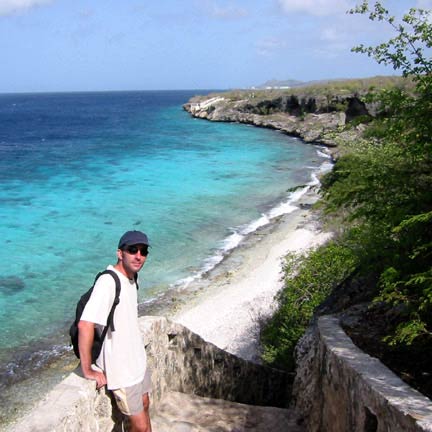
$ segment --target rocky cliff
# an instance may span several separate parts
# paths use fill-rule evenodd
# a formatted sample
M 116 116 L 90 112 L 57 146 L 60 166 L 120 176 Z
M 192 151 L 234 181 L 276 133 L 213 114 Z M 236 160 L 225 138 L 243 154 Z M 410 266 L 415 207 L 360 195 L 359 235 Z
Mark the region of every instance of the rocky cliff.
M 273 96 L 270 91 L 267 97 L 256 97 L 255 92 L 246 92 L 236 93 L 234 98 L 231 93 L 194 97 L 182 107 L 192 115 L 192 116 L 213 121 L 245 123 L 279 130 L 290 135 L 302 138 L 305 142 L 322 144 L 329 147 L 336 147 L 340 141 L 351 142 L 359 138 L 365 127 L 364 123 L 377 115 L 378 105 L 364 102 L 360 96 L 354 94 L 316 95 L 277 94 Z

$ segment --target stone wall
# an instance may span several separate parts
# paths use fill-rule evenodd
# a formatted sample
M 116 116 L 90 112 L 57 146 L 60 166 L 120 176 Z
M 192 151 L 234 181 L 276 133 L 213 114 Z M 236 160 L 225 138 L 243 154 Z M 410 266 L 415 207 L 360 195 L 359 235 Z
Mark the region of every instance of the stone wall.
M 146 348 L 154 387 L 153 398 L 155 406 L 167 389 L 175 391 L 254 405 L 285 407 L 288 403 L 288 396 L 291 392 L 291 377 L 285 373 L 246 361 L 224 351 L 212 344 L 205 341 L 200 337 L 183 326 L 160 317 L 147 317 L 142 319 L 140 325 L 146 341 Z
M 165 392 L 169 390 L 257 405 L 285 406 L 290 389 L 290 378 L 286 374 L 245 361 L 225 352 L 204 340 L 184 327 L 161 317 L 141 317 L 140 324 L 147 353 L 149 366 L 152 370 L 152 383 L 153 387 L 151 409 L 155 412 Z M 79 368 L 53 389 L 43 400 L 18 422 L 7 429 L 8 432 L 109 432 L 121 431 L 122 417 L 106 391 L 96 392 L 95 383 L 82 378 Z
M 311 328 L 305 335 L 297 347 L 297 359 L 298 369 L 294 385 L 293 397 L 298 411 L 310 432 L 405 432 L 432 431 L 432 402 L 406 384 L 375 358 L 369 356 L 354 345 L 338 324 L 338 318 L 325 316 L 318 319 L 317 325 Z
M 297 412 L 302 418 L 307 431 L 314 432 L 421 432 L 432 431 L 432 402 L 408 386 L 377 360 L 364 353 L 354 345 L 339 326 L 337 318 L 327 316 L 321 318 L 304 336 L 298 346 L 298 369 L 294 384 L 293 396 Z M 182 326 L 161 317 L 141 317 L 140 324 L 152 373 L 152 412 L 156 412 L 165 392 L 169 390 L 257 405 L 286 406 L 290 392 L 290 378 L 283 373 L 244 361 L 217 348 Z M 94 383 L 81 377 L 78 369 L 45 397 L 43 401 L 17 423 L 8 428 L 6 432 L 120 432 L 122 419 L 106 391 L 96 392 Z

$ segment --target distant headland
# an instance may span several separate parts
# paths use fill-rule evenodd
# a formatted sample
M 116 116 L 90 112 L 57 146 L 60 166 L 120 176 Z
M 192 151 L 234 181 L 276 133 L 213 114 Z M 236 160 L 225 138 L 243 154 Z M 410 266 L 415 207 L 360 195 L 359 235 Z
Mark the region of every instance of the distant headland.
M 279 130 L 292 136 L 296 136 L 308 143 L 322 144 L 329 148 L 334 157 L 338 155 L 337 147 L 339 142 L 351 142 L 359 140 L 366 124 L 384 111 L 378 102 L 369 100 L 368 96 L 373 90 L 411 84 L 400 77 L 373 77 L 375 78 L 344 80 L 332 80 L 309 83 L 289 81 L 269 81 L 256 88 L 215 93 L 193 97 L 182 107 L 193 116 L 213 121 L 244 123 Z

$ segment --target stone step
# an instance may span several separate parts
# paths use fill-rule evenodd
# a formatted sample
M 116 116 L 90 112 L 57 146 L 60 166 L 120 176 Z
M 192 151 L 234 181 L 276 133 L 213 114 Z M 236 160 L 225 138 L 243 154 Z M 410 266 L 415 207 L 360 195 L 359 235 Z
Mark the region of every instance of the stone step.
M 152 415 L 152 426 L 153 432 L 247 432 L 251 431 L 258 432 L 304 432 L 304 428 L 296 423 L 296 419 L 292 410 L 272 407 L 251 406 L 218 399 L 207 398 L 176 392 L 168 392 L 158 406 L 157 413 Z

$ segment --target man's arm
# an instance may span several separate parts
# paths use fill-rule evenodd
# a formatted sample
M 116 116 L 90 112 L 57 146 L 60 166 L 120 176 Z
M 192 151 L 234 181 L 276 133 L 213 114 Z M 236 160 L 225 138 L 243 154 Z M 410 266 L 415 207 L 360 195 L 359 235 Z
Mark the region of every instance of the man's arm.
M 92 322 L 80 320 L 78 324 L 78 343 L 81 363 L 81 367 L 84 377 L 88 379 L 96 381 L 96 388 L 99 389 L 107 384 L 106 379 L 104 373 L 94 370 L 91 366 L 92 362 L 91 354 L 91 350 L 94 338 L 95 324 Z

